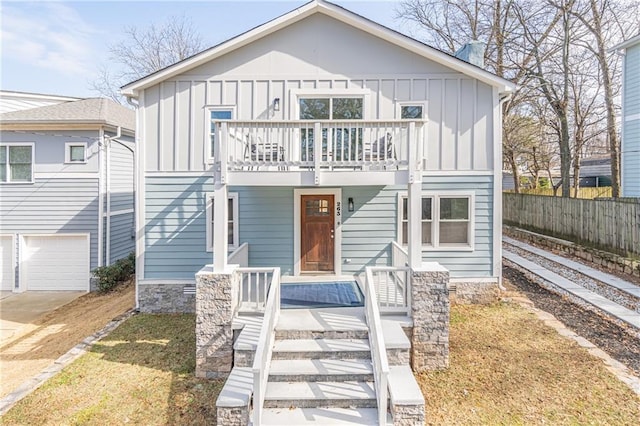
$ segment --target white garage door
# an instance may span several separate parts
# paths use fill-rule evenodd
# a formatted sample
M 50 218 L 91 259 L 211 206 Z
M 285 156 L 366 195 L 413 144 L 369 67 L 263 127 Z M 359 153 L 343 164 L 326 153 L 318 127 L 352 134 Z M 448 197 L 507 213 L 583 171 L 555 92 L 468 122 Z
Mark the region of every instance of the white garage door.
M 0 290 L 5 291 L 12 291 L 14 287 L 15 274 L 14 265 L 14 252 L 13 248 L 14 241 L 13 236 L 0 236 Z
M 62 236 L 56 235 L 54 236 L 25 236 L 22 263 L 21 279 L 26 285 L 26 290 L 89 290 L 89 239 L 87 235 L 68 235 Z

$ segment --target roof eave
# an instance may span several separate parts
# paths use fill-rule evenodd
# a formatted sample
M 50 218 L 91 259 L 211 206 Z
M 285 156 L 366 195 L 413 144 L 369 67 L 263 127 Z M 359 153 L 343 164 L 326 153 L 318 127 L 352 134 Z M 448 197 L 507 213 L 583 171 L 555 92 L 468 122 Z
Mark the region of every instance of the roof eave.
M 640 43 L 640 34 L 637 35 L 619 44 L 614 46 L 608 50 L 610 52 L 622 50 L 627 48 L 633 45 Z
M 109 121 L 101 120 L 8 120 L 6 121 L 0 121 L 0 130 L 38 130 L 53 129 L 57 130 L 61 129 L 78 130 L 94 130 L 106 126 L 115 128 L 120 127 L 128 132 L 134 133 L 136 129 L 129 129 L 129 128 Z
M 317 11 L 402 47 L 412 52 L 477 79 L 493 87 L 497 87 L 500 93 L 505 94 L 515 91 L 515 84 L 494 74 L 439 51 L 424 44 L 369 20 L 334 4 L 326 2 L 310 2 L 292 11 L 192 57 L 121 87 L 121 94 L 128 97 L 137 97 L 139 92 L 160 82 L 173 77 L 250 43 L 309 16 Z

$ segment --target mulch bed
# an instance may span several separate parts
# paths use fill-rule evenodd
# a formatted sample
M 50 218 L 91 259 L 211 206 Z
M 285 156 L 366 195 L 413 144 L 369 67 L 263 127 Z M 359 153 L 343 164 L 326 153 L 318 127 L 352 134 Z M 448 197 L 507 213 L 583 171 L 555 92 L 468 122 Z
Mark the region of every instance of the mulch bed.
M 514 289 L 525 295 L 533 302 L 536 307 L 553 315 L 570 329 L 593 343 L 612 357 L 628 367 L 636 375 L 640 376 L 640 339 L 635 338 L 626 332 L 620 327 L 612 323 L 600 316 L 576 305 L 559 295 L 546 290 L 528 279 L 520 272 L 512 268 L 504 267 L 503 272 L 507 289 Z

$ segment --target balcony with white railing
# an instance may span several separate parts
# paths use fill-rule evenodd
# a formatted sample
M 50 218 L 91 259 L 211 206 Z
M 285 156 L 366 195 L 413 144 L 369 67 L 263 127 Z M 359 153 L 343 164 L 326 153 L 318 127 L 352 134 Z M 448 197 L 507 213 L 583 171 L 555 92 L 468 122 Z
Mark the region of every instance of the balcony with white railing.
M 357 120 L 285 121 L 246 121 L 226 120 L 213 122 L 218 136 L 214 138 L 215 171 L 220 172 L 222 182 L 234 184 L 260 183 L 265 184 L 283 182 L 319 185 L 323 183 L 332 184 L 330 175 L 338 173 L 343 180 L 349 171 L 353 177 L 365 173 L 370 178 L 376 176 L 380 183 L 405 183 L 412 168 L 421 168 L 425 122 L 412 120 L 374 121 Z

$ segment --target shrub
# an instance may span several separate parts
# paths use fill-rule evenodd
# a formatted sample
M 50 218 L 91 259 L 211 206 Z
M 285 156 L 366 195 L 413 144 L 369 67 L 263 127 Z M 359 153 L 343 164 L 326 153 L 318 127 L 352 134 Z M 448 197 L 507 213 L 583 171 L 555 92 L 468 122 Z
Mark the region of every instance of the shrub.
M 131 252 L 127 257 L 118 260 L 114 263 L 110 265 L 95 268 L 92 272 L 97 281 L 97 287 L 99 292 L 107 292 L 112 290 L 119 284 L 130 278 L 135 272 L 135 252 Z

